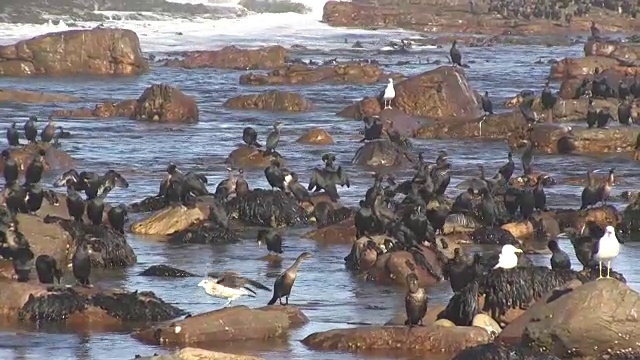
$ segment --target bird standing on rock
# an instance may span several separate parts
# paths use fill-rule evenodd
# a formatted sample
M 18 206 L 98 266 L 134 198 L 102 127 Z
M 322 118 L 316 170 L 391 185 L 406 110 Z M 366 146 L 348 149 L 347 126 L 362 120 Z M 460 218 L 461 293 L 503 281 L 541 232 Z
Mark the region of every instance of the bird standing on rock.
M 17 129 L 16 128 L 16 122 L 12 122 L 11 127 L 7 130 L 6 135 L 9 146 L 18 146 L 20 145 L 19 141 L 20 135 Z
M 278 121 L 273 124 L 273 131 L 268 135 L 265 146 L 266 146 L 265 153 L 266 154 L 272 154 L 276 149 L 279 143 L 280 137 L 280 129 L 284 124 L 283 122 Z
M 259 148 L 263 146 L 257 142 L 257 134 L 256 130 L 252 127 L 245 127 L 243 130 L 243 134 L 242 136 L 243 140 L 247 146 L 258 148 Z
M 383 98 L 384 102 L 384 109 L 392 109 L 391 104 L 396 95 L 394 87 L 394 83 L 392 78 L 388 78 L 388 84 L 384 92 Z
M 620 244 L 615 234 L 615 228 L 612 226 L 606 226 L 605 233 L 596 243 L 594 251 L 594 259 L 598 261 L 599 265 L 599 279 L 603 278 L 602 273 L 602 268 L 603 262 L 607 262 L 607 273 L 606 278 L 610 278 L 611 261 L 620 254 Z
M 450 49 L 450 57 L 454 67 L 459 66 L 463 66 L 461 60 L 462 62 L 462 57 L 461 53 L 457 47 L 457 40 L 454 40 Z
M 567 269 L 571 269 L 571 262 L 569 257 L 567 253 L 562 250 L 559 246 L 556 240 L 550 240 L 548 243 L 548 247 L 552 254 L 550 261 L 552 270 Z
M 38 121 L 37 117 L 33 116 L 32 116 L 25 122 L 24 127 L 25 137 L 30 143 L 34 143 L 38 140 L 36 140 L 37 134 L 36 122 Z
M 282 237 L 276 231 L 272 230 L 262 229 L 258 231 L 257 238 L 258 247 L 265 243 L 270 254 L 272 253 L 279 254 L 283 254 L 282 247 Z
M 489 96 L 488 91 L 485 91 L 485 92 L 481 99 L 483 111 L 485 112 L 485 116 L 494 114 L 493 109 L 493 104 Z
M 509 244 L 507 244 L 502 247 L 501 253 L 499 255 L 499 259 L 498 263 L 494 267 L 494 269 L 500 268 L 505 269 L 511 269 L 517 267 L 518 263 L 518 258 L 516 253 L 522 253 L 522 250 L 517 248 Z

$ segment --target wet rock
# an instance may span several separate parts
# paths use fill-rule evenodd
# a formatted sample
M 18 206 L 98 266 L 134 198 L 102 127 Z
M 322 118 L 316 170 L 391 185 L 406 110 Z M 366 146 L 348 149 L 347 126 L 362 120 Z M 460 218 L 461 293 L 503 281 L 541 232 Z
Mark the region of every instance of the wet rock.
M 525 328 L 525 341 L 538 348 L 551 351 L 557 355 L 563 356 L 570 351 L 578 353 L 584 356 L 601 356 L 610 352 L 623 351 L 627 349 L 640 350 L 636 340 L 640 337 L 640 329 L 637 325 L 637 310 L 640 303 L 640 295 L 623 283 L 613 279 L 606 279 L 587 283 L 562 296 L 541 309 L 540 313 Z M 602 331 L 603 327 L 609 331 Z
M 329 145 L 334 144 L 334 140 L 328 132 L 323 129 L 319 128 L 312 128 L 295 141 L 302 144 L 319 145 Z
M 157 355 L 146 357 L 140 357 L 139 360 L 260 360 L 261 358 L 252 356 L 232 354 L 190 347 L 187 347 L 170 354 L 162 355 Z
M 629 66 L 633 65 L 638 66 L 640 59 L 640 48 L 637 44 L 616 42 L 609 42 L 589 41 L 584 45 L 585 56 L 602 56 L 614 59 Z
M 70 95 L 40 92 L 20 90 L 0 89 L 0 103 L 6 102 L 15 103 L 48 103 L 71 102 L 75 102 L 80 101 L 80 99 Z
M 222 106 L 232 109 L 256 110 L 295 112 L 302 112 L 310 110 L 313 106 L 311 102 L 303 96 L 296 93 L 273 90 L 254 95 L 241 95 L 228 99 Z
M 612 58 L 600 56 L 588 56 L 583 58 L 566 58 L 551 66 L 550 75 L 550 79 L 568 79 L 581 78 L 587 75 L 593 75 L 596 68 L 601 70 L 614 68 L 614 67 L 618 66 L 618 61 Z
M 249 224 L 266 227 L 288 227 L 298 225 L 303 225 L 308 223 L 308 217 L 306 211 L 299 205 L 294 197 L 286 194 L 281 191 L 259 189 L 255 189 L 243 196 L 235 197 L 226 203 L 226 209 L 229 216 Z
M 336 243 L 341 244 L 350 244 L 356 240 L 356 230 L 353 218 L 352 216 L 338 223 L 317 229 L 304 234 L 304 237 L 323 243 L 332 244 Z
M 407 166 L 412 163 L 413 155 L 398 145 L 386 139 L 381 139 L 367 142 L 360 147 L 356 152 L 352 160 L 352 164 L 361 166 L 380 167 Z
M 65 323 L 70 329 L 117 329 L 126 323 L 137 322 L 148 322 L 168 320 L 184 315 L 183 311 L 165 302 L 153 293 L 144 291 L 128 292 L 121 290 L 114 290 L 80 287 L 59 288 L 51 286 L 47 286 L 35 282 L 23 283 L 2 280 L 1 284 L 4 290 L 0 295 L 0 311 L 8 317 L 26 322 L 41 323 Z
M 519 245 L 514 236 L 511 232 L 503 228 L 493 228 L 481 227 L 476 229 L 469 234 L 469 237 L 472 242 L 477 244 L 492 245 L 504 245 L 506 244 Z
M 10 45 L 0 46 L 0 75 L 9 76 L 52 75 L 59 76 L 85 74 L 94 75 L 136 75 L 148 71 L 148 65 L 142 54 L 138 37 L 134 31 L 122 29 L 96 28 L 88 30 L 72 30 L 42 35 Z
M 270 306 L 253 309 L 243 306 L 236 306 L 229 308 L 225 308 L 189 317 L 179 321 L 158 324 L 141 330 L 132 335 L 147 344 L 180 346 L 220 342 L 257 340 L 264 340 L 286 336 L 289 330 L 306 324 L 309 320 L 296 306 Z
M 464 70 L 448 66 L 443 66 L 411 77 L 394 85 L 396 95 L 391 106 L 398 109 L 407 114 L 411 115 L 434 118 L 475 118 L 481 114 L 481 106 L 476 95 L 467 80 Z M 341 116 L 358 119 L 360 118 L 360 110 L 364 105 L 356 103 L 337 113 Z M 379 104 L 381 104 L 384 91 L 376 95 Z
M 635 239 L 638 234 L 640 234 L 640 197 L 636 197 L 636 199 L 624 209 L 622 219 L 622 228 L 629 234 L 631 239 Z
M 166 63 L 168 66 L 181 67 L 189 69 L 200 68 L 214 68 L 243 70 L 252 69 L 267 69 L 278 68 L 284 66 L 287 53 L 286 49 L 281 46 L 272 46 L 255 49 L 243 49 L 233 46 L 227 46 L 219 50 L 209 51 L 198 51 L 186 53 L 182 60 L 171 60 Z
M 68 250 L 72 243 L 72 237 L 63 228 L 56 224 L 51 224 L 45 223 L 43 219 L 37 216 L 24 214 L 19 214 L 15 217 L 18 222 L 18 229 L 26 238 L 29 242 L 30 247 L 36 257 L 40 255 L 48 255 L 54 258 L 58 264 L 67 264 L 69 255 Z M 33 273 L 32 278 L 36 278 L 35 273 Z
M 448 235 L 464 233 L 470 233 L 482 225 L 471 215 L 463 214 L 450 214 L 446 219 L 443 228 L 443 234 Z
M 116 118 L 114 117 L 130 118 L 134 113 L 137 104 L 137 100 L 123 100 L 125 101 L 116 102 L 110 101 L 98 104 L 93 109 L 85 107 L 75 109 L 55 110 L 49 115 L 53 118 L 83 119 L 90 118 Z
M 69 154 L 62 150 L 55 148 L 49 143 L 43 143 L 39 142 L 21 146 L 21 147 L 10 148 L 11 157 L 15 160 L 21 173 L 25 171 L 26 167 L 30 164 L 36 154 L 41 150 L 45 150 L 44 163 L 44 168 L 45 172 L 56 170 L 67 169 L 73 167 L 74 159 Z M 0 158 L 0 171 L 4 171 L 4 160 Z
M 453 327 L 457 326 L 451 321 L 446 319 L 439 319 L 434 322 L 435 327 L 436 326 L 441 327 Z
M 389 326 L 372 326 L 332 330 L 310 334 L 302 342 L 313 350 L 344 351 L 390 350 L 413 354 L 429 354 L 444 353 L 452 355 L 468 347 L 490 342 L 489 334 L 485 330 L 474 327 L 441 327 L 432 325 L 423 327 Z
M 268 155 L 262 150 L 244 145 L 242 145 L 231 152 L 225 160 L 225 164 L 227 164 L 235 167 L 250 168 L 258 168 L 263 169 L 269 166 L 272 159 L 278 159 L 283 166 L 284 164 L 284 159 L 276 152 Z
M 484 329 L 493 337 L 497 336 L 503 330 L 500 326 L 494 319 L 489 316 L 485 314 L 477 314 L 472 321 L 472 326 L 478 327 Z
M 227 244 L 236 243 L 240 241 L 237 233 L 230 228 L 223 227 L 209 220 L 199 222 L 195 223 L 187 228 L 179 231 L 171 235 L 168 240 L 168 243 L 173 244 L 185 244 L 189 243 L 194 244 Z
M 565 230 L 563 229 L 571 228 L 579 231 L 587 222 L 593 222 L 603 228 L 610 225 L 616 227 L 620 222 L 622 217 L 615 207 L 608 205 L 595 207 L 580 211 L 569 209 L 559 209 L 554 211 L 556 220 L 559 224 L 559 228 Z
M 529 221 L 519 221 L 517 222 L 513 222 L 502 225 L 501 228 L 509 233 L 516 239 L 521 241 L 525 241 L 533 237 L 534 233 L 534 229 L 533 224 Z
M 156 122 L 169 122 L 192 123 L 199 121 L 199 110 L 194 98 L 186 95 L 176 88 L 165 84 L 154 84 L 146 89 L 138 99 L 132 115 L 132 119 Z
M 199 276 L 187 271 L 176 268 L 166 265 L 152 265 L 139 274 L 139 276 L 145 276 L 168 277 L 172 278 L 187 277 L 195 277 Z
M 420 245 L 410 252 L 406 251 L 400 251 L 388 252 L 379 256 L 378 257 L 374 267 L 369 270 L 367 274 L 367 279 L 383 284 L 397 284 L 406 287 L 406 276 L 411 273 L 417 274 L 419 284 L 424 287 L 431 286 L 438 283 L 441 278 L 443 264 L 442 259 L 432 248 Z
M 529 349 L 522 346 L 511 346 L 498 343 L 491 343 L 474 346 L 464 349 L 453 358 L 453 360 L 509 360 L 513 359 L 530 360 L 560 360 L 560 358 L 550 354 Z
M 131 230 L 134 234 L 147 235 L 169 235 L 186 229 L 192 225 L 207 218 L 206 215 L 198 208 L 188 208 L 184 206 L 176 206 L 163 209 L 156 212 L 146 219 L 139 221 L 131 225 Z
M 422 319 L 423 324 L 427 326 L 436 322 L 438 314 L 445 308 L 443 305 L 432 305 L 430 304 L 427 311 Z M 384 324 L 386 326 L 392 326 L 396 325 L 399 326 L 403 326 L 407 320 L 406 313 L 404 312 L 395 316 Z
M 515 110 L 510 112 L 491 115 L 468 120 L 468 119 L 457 120 L 439 121 L 433 123 L 422 127 L 415 132 L 415 137 L 423 139 L 461 139 L 478 138 L 496 140 L 503 140 L 506 138 L 517 137 L 525 131 L 527 127 L 526 121 L 519 110 Z
M 311 12 L 311 9 L 302 3 L 288 0 L 272 2 L 260 0 L 240 0 L 237 4 L 252 12 L 265 13 L 298 13 L 303 14 Z
M 555 124 L 542 124 L 535 127 L 531 134 L 535 144 L 536 149 L 549 154 L 566 154 L 570 153 L 583 154 L 617 153 L 618 152 L 633 151 L 639 131 L 632 128 L 614 127 L 601 129 L 573 128 Z
M 379 65 L 363 63 L 348 63 L 344 64 L 314 67 L 299 64 L 289 65 L 283 68 L 277 69 L 265 74 L 259 73 L 253 73 L 245 74 L 240 76 L 240 84 L 245 85 L 301 85 L 319 83 L 346 84 L 372 84 L 377 83 L 383 78 L 383 72 Z

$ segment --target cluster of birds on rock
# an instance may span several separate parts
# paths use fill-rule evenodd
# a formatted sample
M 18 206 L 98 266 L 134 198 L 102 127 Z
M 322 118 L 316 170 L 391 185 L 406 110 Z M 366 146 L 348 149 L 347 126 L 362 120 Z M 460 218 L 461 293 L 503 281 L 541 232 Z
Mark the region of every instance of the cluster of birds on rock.
M 559 21 L 563 19 L 568 23 L 571 23 L 573 17 L 581 17 L 588 16 L 593 8 L 607 9 L 611 11 L 623 14 L 636 19 L 639 5 L 637 1 L 631 0 L 572 0 L 565 0 L 558 2 L 553 2 L 544 0 L 528 1 L 491 0 L 488 9 L 489 13 L 495 13 L 500 15 L 506 19 L 522 19 L 529 20 L 533 18 Z

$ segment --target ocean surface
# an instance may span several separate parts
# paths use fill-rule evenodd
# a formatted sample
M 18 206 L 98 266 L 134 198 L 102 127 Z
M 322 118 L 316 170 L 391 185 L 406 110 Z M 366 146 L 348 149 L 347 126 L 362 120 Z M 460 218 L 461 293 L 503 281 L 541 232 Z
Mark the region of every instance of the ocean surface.
M 335 113 L 355 101 L 379 91 L 384 85 L 339 85 L 285 86 L 278 89 L 300 92 L 317 105 L 313 111 L 301 114 L 236 111 L 225 110 L 220 104 L 232 96 L 263 91 L 268 87 L 239 86 L 238 77 L 243 72 L 211 69 L 190 70 L 153 66 L 150 73 L 136 78 L 0 79 L 0 88 L 7 88 L 62 93 L 80 97 L 84 103 L 52 105 L 0 105 L 0 122 L 4 127 L 12 121 L 23 122 L 29 114 L 44 118 L 54 109 L 90 106 L 103 100 L 137 98 L 150 84 L 164 82 L 177 86 L 197 99 L 202 118 L 196 125 L 165 125 L 141 123 L 125 119 L 93 120 L 58 120 L 59 124 L 72 133 L 72 137 L 64 140 L 62 147 L 77 160 L 76 169 L 102 171 L 110 168 L 121 172 L 132 185 L 127 189 L 115 189 L 106 200 L 112 203 L 130 203 L 155 193 L 167 162 L 174 161 L 184 170 L 195 170 L 208 175 L 211 191 L 225 175 L 223 161 L 231 150 L 241 142 L 241 128 L 251 124 L 265 138 L 274 120 L 286 122 L 279 149 L 291 170 L 297 171 L 305 182 L 325 151 L 332 151 L 348 172 L 354 185 L 349 189 L 340 189 L 343 203 L 355 206 L 372 182 L 370 172 L 349 165 L 356 148 L 361 123 L 337 117 Z M 99 285 L 153 291 L 162 298 L 192 313 L 205 312 L 222 306 L 224 301 L 211 298 L 196 286 L 201 278 L 161 279 L 137 276 L 141 271 L 153 264 L 167 264 L 199 274 L 214 271 L 232 270 L 268 284 L 303 251 L 311 251 L 315 256 L 303 264 L 290 303 L 300 306 L 311 320 L 309 324 L 291 333 L 286 341 L 275 344 L 233 344 L 228 347 L 212 346 L 215 350 L 254 354 L 266 359 L 347 360 L 363 357 L 347 354 L 312 352 L 299 342 L 310 333 L 362 323 L 382 324 L 404 310 L 402 290 L 359 281 L 344 268 L 343 258 L 351 248 L 346 245 L 324 246 L 300 236 L 309 229 L 295 229 L 284 232 L 284 268 L 270 268 L 260 258 L 265 250 L 256 246 L 255 229 L 243 234 L 243 243 L 227 246 L 170 246 L 156 239 L 127 235 L 138 257 L 138 264 L 128 269 L 97 274 Z M 105 26 L 126 28 L 138 32 L 144 52 L 162 57 L 166 52 L 220 48 L 231 44 L 246 47 L 279 44 L 284 46 L 303 45 L 307 49 L 293 54 L 306 60 L 375 58 L 385 66 L 386 71 L 410 75 L 433 69 L 426 61 L 447 60 L 448 48 L 423 47 L 402 55 L 379 53 L 390 41 L 421 36 L 416 33 L 396 30 L 374 31 L 332 28 L 320 22 L 324 1 L 304 0 L 314 10 L 308 14 L 253 14 L 245 18 L 213 20 L 183 19 L 161 16 L 155 21 L 130 21 L 125 14 L 114 14 Z M 504 111 L 501 104 L 522 89 L 540 90 L 549 70 L 546 60 L 582 55 L 582 44 L 570 47 L 518 46 L 498 46 L 486 48 L 461 48 L 472 68 L 465 70 L 475 90 L 488 90 L 498 111 Z M 141 344 L 125 333 L 101 333 L 71 334 L 49 329 L 41 332 L 26 328 L 0 332 L 0 359 L 131 359 L 136 354 L 147 355 L 173 350 Z M 455 175 L 449 190 L 449 195 L 456 195 L 455 183 L 477 173 L 477 165 L 482 164 L 493 174 L 506 160 L 507 144 L 500 141 L 414 141 L 416 149 L 423 150 L 431 160 L 441 148 L 449 152 Z M 619 176 L 614 193 L 634 189 L 640 173 L 625 153 L 597 159 L 588 157 L 536 155 L 534 162 L 537 167 L 557 178 L 582 176 L 587 168 L 607 169 L 614 166 Z M 41 34 L 71 28 L 53 20 L 41 25 L 0 24 L 0 44 L 7 44 Z M 640 254 L 638 244 L 626 243 L 614 264 L 615 270 L 623 272 L 633 289 L 640 290 L 640 270 L 633 265 Z M 546 189 L 551 207 L 574 207 L 578 206 L 581 186 L 559 185 Z M 329 146 L 308 146 L 294 143 L 304 130 L 318 125 L 333 134 L 336 144 Z M 428 290 L 432 304 L 445 303 L 451 295 L 449 284 L 443 283 Z M 251 187 L 266 187 L 262 170 L 246 171 Z M 237 302 L 251 307 L 261 306 L 270 299 L 271 293 L 259 292 L 257 298 Z M 548 265 L 548 256 L 531 256 L 537 264 Z M 366 49 L 354 50 L 350 45 L 356 40 L 362 41 Z M 76 27 L 94 28 L 98 23 L 79 23 Z M 561 239 L 561 246 L 570 251 L 571 246 L 567 239 Z M 50 184 L 59 173 L 49 174 L 44 183 Z M 399 176 L 410 176 L 410 171 L 401 171 Z M 398 61 L 410 61 L 407 65 L 396 65 Z

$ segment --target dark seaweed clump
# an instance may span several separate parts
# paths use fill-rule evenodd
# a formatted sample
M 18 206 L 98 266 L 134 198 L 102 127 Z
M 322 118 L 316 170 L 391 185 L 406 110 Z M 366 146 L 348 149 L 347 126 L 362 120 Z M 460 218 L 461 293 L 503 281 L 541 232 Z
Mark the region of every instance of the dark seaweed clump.
M 184 277 L 196 277 L 196 275 L 187 271 L 176 268 L 166 265 L 153 265 L 145 270 L 138 275 L 141 276 L 146 276 L 169 277 L 173 278 Z
M 28 300 L 23 306 L 18 315 L 20 320 L 29 320 L 35 322 L 65 322 L 73 313 L 82 312 L 92 306 L 101 308 L 111 316 L 123 321 L 146 322 L 151 322 L 169 320 L 185 314 L 184 311 L 170 304 L 166 303 L 151 292 L 115 293 L 100 293 L 93 295 L 87 295 L 81 294 L 71 288 L 59 288 L 49 287 L 47 293 L 38 296 L 30 295 Z
M 53 216 L 45 216 L 44 223 L 58 223 L 67 232 L 68 232 L 74 241 L 69 253 L 73 255 L 76 247 L 86 242 L 92 251 L 91 258 L 92 267 L 113 268 L 119 268 L 129 266 L 136 263 L 137 257 L 131 247 L 126 240 L 124 235 L 105 225 L 95 226 L 91 224 L 82 223 Z
M 457 354 L 452 360 L 561 360 L 554 355 L 536 351 L 520 346 L 510 346 L 494 343 L 490 343 L 488 344 L 478 345 L 473 347 L 467 348 Z
M 206 220 L 192 225 L 186 229 L 182 230 L 171 235 L 167 242 L 174 244 L 183 244 L 187 243 L 202 244 L 227 244 L 240 242 L 240 240 L 236 232 L 229 228 L 221 226 L 214 222 Z
M 231 217 L 253 225 L 267 227 L 288 227 L 298 225 L 308 225 L 308 217 L 306 211 L 299 205 L 294 197 L 288 195 L 281 191 L 256 189 L 243 196 L 236 197 L 228 201 L 225 208 Z
M 498 227 L 482 227 L 475 230 L 469 235 L 470 239 L 473 243 L 479 244 L 500 245 L 510 244 L 514 245 L 519 243 L 512 234 L 508 231 Z
M 148 197 L 140 201 L 129 204 L 127 211 L 130 213 L 134 213 L 151 212 L 160 210 L 168 206 L 169 204 L 165 197 L 156 195 Z
M 322 223 L 318 223 L 318 228 L 322 228 L 328 226 L 338 223 L 350 217 L 355 213 L 353 209 L 346 207 L 342 207 L 335 209 L 331 209 L 327 212 L 326 217 Z

